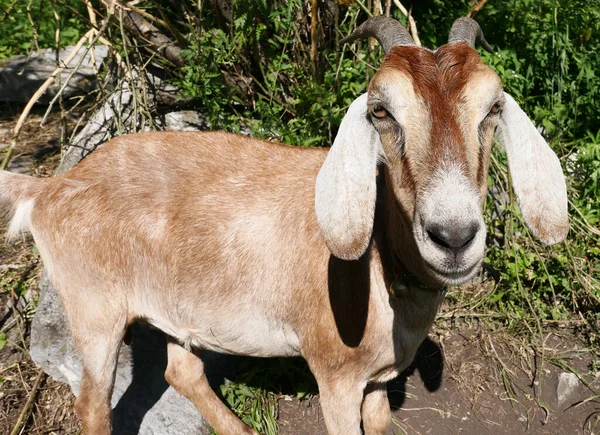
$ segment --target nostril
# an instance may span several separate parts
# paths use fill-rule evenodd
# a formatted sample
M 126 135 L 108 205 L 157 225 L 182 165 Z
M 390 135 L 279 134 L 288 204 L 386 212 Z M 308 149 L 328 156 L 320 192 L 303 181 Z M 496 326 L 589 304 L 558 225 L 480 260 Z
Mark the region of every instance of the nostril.
M 480 228 L 479 223 L 475 222 L 467 225 L 446 225 L 444 226 L 435 224 L 428 226 L 427 233 L 432 242 L 443 248 L 456 252 L 458 252 L 472 243 Z
M 430 239 L 436 244 L 448 249 L 452 246 L 446 241 L 448 238 L 447 232 L 442 229 L 437 227 L 437 226 L 427 230 L 427 233 Z

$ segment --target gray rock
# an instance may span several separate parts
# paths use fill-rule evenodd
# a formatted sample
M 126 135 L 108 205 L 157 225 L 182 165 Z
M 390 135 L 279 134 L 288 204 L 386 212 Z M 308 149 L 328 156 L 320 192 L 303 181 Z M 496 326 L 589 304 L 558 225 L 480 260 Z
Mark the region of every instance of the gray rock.
M 10 161 L 7 170 L 14 173 L 24 174 L 28 174 L 34 165 L 32 158 L 29 156 L 17 156 Z M 0 148 L 1 150 L 1 145 Z
M 195 111 L 180 111 L 168 113 L 164 116 L 164 130 L 183 131 L 192 131 L 205 130 L 209 129 L 209 125 L 205 118 L 202 115 Z
M 166 337 L 161 331 L 135 324 L 132 328 L 132 344 L 121 348 L 112 400 L 113 410 L 113 434 L 170 435 L 184 435 L 211 433 L 197 409 L 188 400 L 181 396 L 168 385 L 164 377 L 167 362 L 166 349 Z M 79 393 L 81 367 L 74 350 L 67 321 L 55 289 L 48 279 L 47 274 L 43 272 L 40 283 L 42 293 L 37 311 L 32 324 L 30 355 L 34 362 L 53 378 L 69 384 L 75 395 Z M 104 106 L 94 115 L 74 139 L 56 173 L 66 172 L 100 145 L 121 131 L 142 131 L 147 129 L 136 115 L 132 103 L 132 96 L 129 86 L 123 85 L 112 94 Z M 206 128 L 207 124 L 199 113 L 186 111 L 171 113 L 153 121 L 161 128 L 176 130 L 195 130 Z M 213 370 L 212 382 L 217 383 L 221 373 Z M 202 354 L 209 372 L 210 364 Z M 222 362 L 213 362 L 212 366 L 221 366 Z M 213 360 L 221 357 L 212 355 Z
M 27 102 L 38 89 L 51 75 L 57 67 L 56 54 L 53 49 L 43 49 L 28 56 L 21 55 L 6 59 L 0 60 L 0 101 L 7 102 Z M 69 68 L 65 68 L 60 75 L 60 81 L 56 81 L 38 101 L 42 103 L 48 102 L 54 97 L 62 85 L 67 81 L 75 66 L 81 63 L 78 69 L 71 78 L 63 94 L 65 98 L 90 91 L 97 86 L 96 71 L 90 54 L 92 50 L 87 51 L 84 46 L 70 63 Z M 108 48 L 104 46 L 94 46 L 93 50 L 96 61 L 96 66 L 100 66 L 108 53 Z M 59 62 L 64 62 L 70 55 L 74 47 L 66 47 L 59 50 Z
M 579 385 L 579 379 L 574 373 L 570 372 L 563 372 L 558 375 L 557 395 L 557 399 L 559 406 L 560 406 L 566 403 L 577 389 Z

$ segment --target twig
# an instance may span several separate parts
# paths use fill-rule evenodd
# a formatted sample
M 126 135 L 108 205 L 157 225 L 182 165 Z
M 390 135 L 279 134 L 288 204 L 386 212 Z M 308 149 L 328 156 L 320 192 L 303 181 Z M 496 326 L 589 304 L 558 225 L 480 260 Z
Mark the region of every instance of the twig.
M 316 76 L 317 65 L 316 67 L 317 49 L 317 35 L 316 35 L 318 15 L 318 0 L 312 0 L 311 9 L 311 48 L 310 57 L 313 64 L 313 68 Z
M 158 47 L 158 51 L 168 60 L 179 67 L 186 65 L 181 55 L 181 48 L 174 43 L 170 38 L 159 32 L 157 28 L 149 22 L 139 13 L 133 10 L 127 10 L 122 7 L 123 12 L 121 20 L 126 28 L 130 31 L 146 39 L 149 43 Z
M 85 38 L 90 41 L 89 45 L 86 50 L 81 56 L 73 69 L 54 97 L 50 102 L 42 120 L 41 125 L 45 123 L 49 115 L 51 110 L 56 102 L 63 93 L 64 90 L 73 76 L 79 69 L 84 60 L 85 57 L 88 52 L 93 52 L 93 47 L 96 42 L 99 38 L 99 35 L 105 30 L 108 25 L 108 19 L 102 28 L 98 31 L 92 29 L 86 33 Z M 65 62 L 65 67 L 67 66 L 70 61 Z M 81 47 L 77 49 L 78 52 Z
M 391 0 L 385 0 L 385 15 L 386 17 L 390 17 L 391 13 Z
M 420 47 L 421 45 L 420 39 L 419 39 L 417 30 L 416 23 L 412 16 L 402 4 L 399 0 L 393 0 L 395 5 L 399 8 L 402 13 L 407 17 L 410 29 L 411 34 L 415 45 Z
M 41 382 L 43 380 L 45 373 L 40 369 L 35 380 L 32 390 L 29 392 L 29 396 L 27 401 L 17 420 L 17 421 L 10 434 L 11 435 L 17 435 L 20 431 L 21 426 L 25 423 L 29 414 L 31 406 L 32 405 Z
M 0 271 L 6 271 L 11 270 L 20 269 L 25 267 L 25 265 L 19 264 L 1 264 L 0 267 Z
M 486 4 L 487 0 L 481 0 L 477 2 L 475 0 L 472 1 L 472 6 L 467 15 L 467 17 L 471 17 L 473 16 Z
M 0 23 L 4 22 L 9 17 L 12 10 L 18 1 L 19 0 L 13 0 L 11 4 L 10 3 L 7 9 L 3 11 L 3 17 L 4 18 L 0 19 Z
M 20 116 L 14 128 L 10 143 L 0 167 L 2 170 L 6 169 L 11 158 L 17 142 L 18 137 L 26 119 L 30 112 L 33 106 L 52 84 L 56 78 L 70 63 L 75 57 L 88 38 L 90 33 L 96 30 L 91 29 L 78 41 L 69 57 L 65 60 L 64 65 L 55 69 L 51 75 L 34 94 L 30 99 Z

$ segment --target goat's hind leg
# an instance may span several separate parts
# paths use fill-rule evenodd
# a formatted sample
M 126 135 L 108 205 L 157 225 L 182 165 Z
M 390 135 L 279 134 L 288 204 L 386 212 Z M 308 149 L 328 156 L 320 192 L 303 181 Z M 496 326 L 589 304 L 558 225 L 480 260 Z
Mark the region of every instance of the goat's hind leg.
M 168 342 L 168 364 L 165 377 L 171 386 L 195 405 L 205 419 L 214 427 L 219 435 L 256 434 L 249 428 L 219 399 L 210 386 L 206 377 L 202 360 L 175 342 Z
M 95 304 L 91 301 L 77 301 L 72 299 L 66 302 L 63 298 L 70 322 L 74 345 L 82 365 L 82 377 L 80 387 L 80 392 L 75 403 L 75 409 L 82 421 L 83 431 L 86 435 L 111 435 L 111 402 L 119 351 L 127 326 L 126 313 L 116 312 L 114 306 L 107 307 L 108 304 Z

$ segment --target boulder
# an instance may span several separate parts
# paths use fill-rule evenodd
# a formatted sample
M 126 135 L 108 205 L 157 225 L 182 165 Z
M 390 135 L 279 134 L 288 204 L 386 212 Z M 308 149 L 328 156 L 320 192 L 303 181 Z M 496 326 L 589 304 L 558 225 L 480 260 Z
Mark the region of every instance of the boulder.
M 0 102 L 17 102 L 24 103 L 29 101 L 32 96 L 38 89 L 51 75 L 57 67 L 56 53 L 54 49 L 42 49 L 28 56 L 22 55 L 0 60 Z M 69 68 L 65 68 L 60 75 L 60 81 L 56 81 L 39 100 L 40 103 L 47 103 L 54 97 L 62 85 L 67 81 L 75 66 L 80 66 L 70 79 L 64 91 L 63 96 L 68 98 L 74 95 L 89 92 L 97 86 L 96 71 L 108 54 L 108 48 L 104 46 L 94 46 L 90 51 L 84 46 L 70 63 Z M 70 55 L 74 47 L 70 46 L 59 50 L 59 61 L 63 63 Z M 96 65 L 94 66 L 91 54 L 92 50 L 94 54 Z

